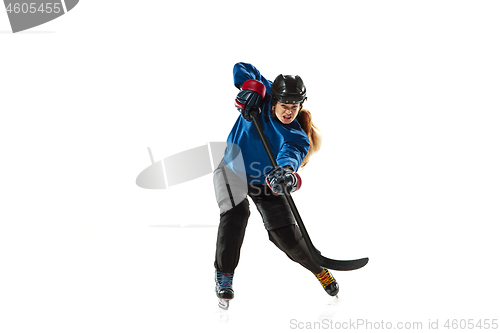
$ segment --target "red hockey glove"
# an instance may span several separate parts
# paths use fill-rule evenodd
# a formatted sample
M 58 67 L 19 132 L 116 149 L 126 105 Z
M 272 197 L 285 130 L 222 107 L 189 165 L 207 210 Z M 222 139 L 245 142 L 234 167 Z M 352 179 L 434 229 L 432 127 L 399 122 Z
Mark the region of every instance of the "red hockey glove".
M 238 94 L 235 100 L 235 105 L 244 118 L 248 121 L 252 121 L 250 114 L 253 111 L 257 111 L 263 107 L 265 97 L 266 93 L 266 89 L 264 85 L 259 81 L 255 80 L 246 80 L 242 86 L 242 90 Z

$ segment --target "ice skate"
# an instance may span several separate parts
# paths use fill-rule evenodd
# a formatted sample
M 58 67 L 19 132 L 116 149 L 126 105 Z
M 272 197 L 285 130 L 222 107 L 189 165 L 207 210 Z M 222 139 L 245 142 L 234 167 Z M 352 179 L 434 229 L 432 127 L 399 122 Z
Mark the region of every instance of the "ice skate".
M 326 292 L 331 296 L 337 296 L 339 289 L 338 283 L 336 281 L 330 273 L 326 268 L 323 268 L 323 271 L 315 276 L 319 281 L 323 287 Z
M 234 298 L 234 292 L 232 288 L 233 273 L 225 273 L 216 271 L 215 278 L 216 285 L 215 289 L 217 297 L 220 299 L 218 304 L 220 308 L 226 310 L 229 306 L 229 301 Z

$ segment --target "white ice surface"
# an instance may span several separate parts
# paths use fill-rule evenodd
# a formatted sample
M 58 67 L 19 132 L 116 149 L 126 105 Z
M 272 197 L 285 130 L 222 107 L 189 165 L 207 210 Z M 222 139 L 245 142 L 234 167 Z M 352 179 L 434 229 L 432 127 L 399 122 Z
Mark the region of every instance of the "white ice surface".
M 322 331 L 347 331 L 334 326 L 364 321 L 376 328 L 385 323 L 421 323 L 424 331 L 438 319 L 441 330 L 447 319 L 469 320 L 499 319 L 498 224 L 500 220 L 499 93 L 500 62 L 498 4 L 493 1 L 426 1 L 286 2 L 286 7 L 259 1 L 252 6 L 245 2 L 125 2 L 116 0 L 96 3 L 81 1 L 69 14 L 25 33 L 10 34 L 6 14 L 0 14 L 0 332 L 95 332 L 269 332 L 306 331 L 310 324 Z M 324 132 L 323 149 L 301 173 L 305 185 L 293 196 L 313 241 L 325 256 L 342 259 L 370 256 L 370 264 L 356 272 L 333 272 L 340 285 L 339 299 L 330 299 L 309 271 L 294 263 L 269 242 L 254 205 L 234 282 L 236 297 L 221 318 L 213 288 L 213 262 L 218 212 L 209 175 L 165 190 L 145 190 L 134 185 L 136 176 L 151 163 L 148 146 L 157 160 L 212 141 L 224 141 L 237 116 L 233 106 L 232 65 L 238 61 L 252 62 L 270 79 L 280 73 L 301 74 L 308 88 L 307 106 Z

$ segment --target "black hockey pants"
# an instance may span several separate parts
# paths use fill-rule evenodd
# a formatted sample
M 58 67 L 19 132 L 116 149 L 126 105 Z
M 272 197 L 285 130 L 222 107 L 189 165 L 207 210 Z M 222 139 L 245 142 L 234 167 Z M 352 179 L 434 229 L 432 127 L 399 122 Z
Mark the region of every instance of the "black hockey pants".
M 323 269 L 314 262 L 284 196 L 272 193 L 267 185 L 248 185 L 237 180 L 231 181 L 236 175 L 222 164 L 214 173 L 214 184 L 218 203 L 221 208 L 220 221 L 216 243 L 215 268 L 219 271 L 227 273 L 233 273 L 239 262 L 241 248 L 250 212 L 247 194 L 252 199 L 263 219 L 264 225 L 268 232 L 269 239 L 292 260 L 300 264 L 315 274 L 319 274 Z

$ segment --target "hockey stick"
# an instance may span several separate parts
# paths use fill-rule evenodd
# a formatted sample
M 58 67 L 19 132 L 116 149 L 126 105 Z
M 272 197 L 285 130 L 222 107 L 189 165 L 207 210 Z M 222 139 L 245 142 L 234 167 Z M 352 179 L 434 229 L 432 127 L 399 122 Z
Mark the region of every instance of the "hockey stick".
M 290 193 L 285 188 L 284 194 L 301 232 L 304 238 L 306 244 L 315 262 L 320 266 L 334 270 L 343 271 L 355 270 L 361 268 L 367 264 L 369 259 L 365 258 L 350 260 L 338 260 L 332 259 L 322 256 L 318 250 L 313 245 Z M 268 156 L 273 167 L 274 168 L 278 167 L 277 163 L 272 152 L 258 120 L 256 116 L 258 114 L 254 111 L 249 114 L 253 122 Z

